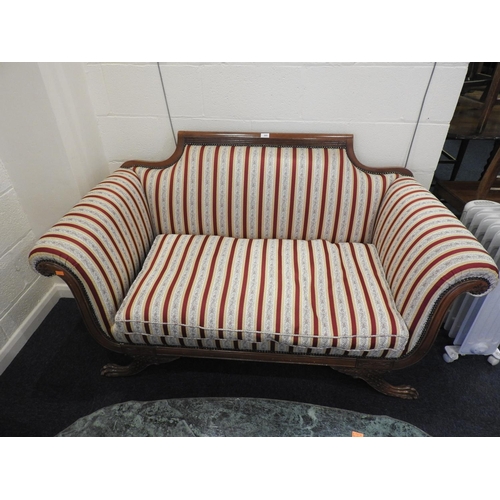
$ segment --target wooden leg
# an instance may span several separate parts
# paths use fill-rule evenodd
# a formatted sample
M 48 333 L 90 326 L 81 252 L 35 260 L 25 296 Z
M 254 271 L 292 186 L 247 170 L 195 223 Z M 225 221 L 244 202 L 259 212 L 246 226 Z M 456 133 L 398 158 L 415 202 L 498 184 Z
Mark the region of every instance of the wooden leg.
M 383 372 L 380 372 L 372 370 L 366 370 L 351 368 L 333 368 L 334 370 L 363 380 L 376 390 L 384 395 L 406 399 L 417 399 L 419 395 L 416 389 L 408 385 L 402 385 L 396 386 L 389 383 L 382 378 Z
M 497 63 L 491 82 L 485 97 L 484 102 L 476 131 L 477 134 L 481 134 L 485 127 L 490 115 L 494 105 L 496 105 L 498 101 L 498 96 L 500 89 L 500 64 Z
M 500 148 L 498 148 L 498 143 L 496 142 L 493 149 L 492 154 L 494 150 L 496 152 L 483 173 L 482 177 L 477 190 L 477 199 L 488 199 L 488 195 L 496 180 L 500 169 Z
M 145 356 L 146 357 L 135 357 L 129 365 L 120 365 L 113 363 L 106 364 L 101 370 L 101 375 L 109 377 L 132 376 L 142 371 L 152 365 L 171 362 L 179 358 L 177 357 L 154 358 Z
M 460 145 L 459 150 L 450 178 L 453 182 L 456 178 L 464 157 L 469 143 L 469 139 L 462 139 Z
M 492 149 L 481 174 L 479 178 L 480 182 L 483 178 L 497 152 L 500 148 L 500 140 L 494 140 Z

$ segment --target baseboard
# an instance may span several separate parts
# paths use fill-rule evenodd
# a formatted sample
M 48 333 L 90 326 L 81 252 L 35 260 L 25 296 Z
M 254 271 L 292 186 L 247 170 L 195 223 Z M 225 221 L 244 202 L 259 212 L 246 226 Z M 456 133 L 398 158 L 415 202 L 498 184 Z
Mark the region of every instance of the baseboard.
M 73 296 L 65 283 L 55 283 L 51 289 L 28 316 L 10 338 L 0 351 L 0 375 L 2 374 L 29 339 L 37 329 L 48 314 L 56 304 L 60 298 L 72 298 Z
M 59 282 L 54 285 L 55 290 L 58 294 L 58 299 L 61 298 L 74 298 L 74 297 L 68 286 L 64 283 L 63 282 Z

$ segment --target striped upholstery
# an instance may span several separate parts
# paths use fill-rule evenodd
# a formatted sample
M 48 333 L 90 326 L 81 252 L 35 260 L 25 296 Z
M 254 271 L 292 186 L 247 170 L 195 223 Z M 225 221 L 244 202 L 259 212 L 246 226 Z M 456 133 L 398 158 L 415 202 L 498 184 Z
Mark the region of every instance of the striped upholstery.
M 428 191 L 411 178 L 399 178 L 389 188 L 381 205 L 374 233 L 373 241 L 379 253 L 397 307 L 408 326 L 411 335 L 408 350 L 414 349 L 426 327 L 429 316 L 442 294 L 459 282 L 472 278 L 484 278 L 494 286 L 497 282 L 498 272 L 494 263 L 485 250 L 464 226 Z
M 45 261 L 60 264 L 78 279 L 99 326 L 111 339 L 125 343 L 321 354 L 395 358 L 415 349 L 439 300 L 447 290 L 467 279 L 485 278 L 493 287 L 498 279 L 497 268 L 482 246 L 438 200 L 413 179 L 395 174 L 370 173 L 352 165 L 344 149 L 235 146 L 187 145 L 181 158 L 168 169 L 137 167 L 120 169 L 96 187 L 40 239 L 30 254 L 32 268 Z
M 230 349 L 341 354 L 348 350 L 350 354 L 396 357 L 403 351 L 408 338 L 407 329 L 393 302 L 375 246 L 356 243 L 331 244 L 323 240 L 239 239 L 228 237 L 196 235 L 160 235 L 156 239 L 141 271 L 118 311 L 111 335 L 118 341 L 128 343 Z
M 30 253 L 30 262 L 35 270 L 38 263 L 42 261 L 54 262 L 63 265 L 77 277 L 83 286 L 102 331 L 109 334 L 117 310 L 141 267 L 154 238 L 142 186 L 136 174 L 129 170 L 119 170 L 95 188 L 41 238 Z
M 367 173 L 352 165 L 344 149 L 241 146 L 211 146 L 187 145 L 183 155 L 173 167 L 159 170 L 136 167 L 145 189 L 156 234 L 200 234 L 229 236 L 243 238 L 322 239 L 333 242 L 370 242 L 377 211 L 385 191 L 397 176 L 393 174 L 381 174 Z

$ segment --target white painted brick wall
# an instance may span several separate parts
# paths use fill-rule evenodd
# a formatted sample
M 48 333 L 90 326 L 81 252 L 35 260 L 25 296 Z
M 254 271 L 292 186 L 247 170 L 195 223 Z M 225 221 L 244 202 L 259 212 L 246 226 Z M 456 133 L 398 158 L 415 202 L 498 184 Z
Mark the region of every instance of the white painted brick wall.
M 32 310 L 37 301 L 49 291 L 53 284 L 52 280 L 42 278 L 31 269 L 28 262 L 28 255 L 36 240 L 20 201 L 11 183 L 5 166 L 0 159 L 0 232 L 2 236 L 0 243 L 0 351 L 5 344 Z
M 54 298 L 54 285 L 60 280 L 40 276 L 29 267 L 28 255 L 37 238 L 51 226 L 93 186 L 107 175 L 108 167 L 98 130 L 97 121 L 89 95 L 89 88 L 85 73 L 86 66 L 80 63 L 2 63 L 0 74 L 0 231 L 0 372 L 32 333 Z
M 27 264 L 29 251 L 33 248 L 36 240 L 31 231 L 18 242 L 7 252 L 0 257 L 0 273 L 2 285 L 2 292 L 0 295 L 0 319 L 12 304 L 16 302 L 23 293 L 35 280 L 37 276 Z
M 2 162 L 0 160 L 0 195 L 3 195 L 6 191 L 11 189 L 12 187 L 7 171 L 4 166 Z
M 58 63 L 3 63 L 0 73 L 0 158 L 5 166 L 34 234 L 39 236 L 60 218 L 94 186 L 109 173 L 107 162 L 101 143 L 96 119 L 91 103 L 83 65 Z
M 166 117 L 161 118 L 156 116 L 108 116 L 104 117 L 98 116 L 98 123 L 103 140 L 104 150 L 109 162 L 116 161 L 121 163 L 127 160 L 136 159 L 144 160 L 167 157 L 171 151 L 173 144 L 171 129 Z M 172 139 L 167 142 L 165 138 Z
M 0 195 L 0 233 L 2 236 L 0 240 L 0 256 L 5 254 L 11 247 L 18 243 L 21 239 L 25 237 L 30 230 L 30 227 L 16 193 L 12 187 Z M 3 164 L 0 163 L 0 168 L 4 169 Z
M 231 65 L 221 64 L 202 67 L 201 75 L 202 83 L 204 116 L 217 119 L 242 120 L 273 120 L 277 118 L 283 121 L 297 122 L 302 120 L 301 108 L 303 104 L 301 70 L 300 66 L 291 67 L 283 66 L 251 65 Z M 180 101 L 176 87 L 167 91 L 167 96 L 174 102 Z M 165 65 L 162 70 L 167 74 L 172 71 L 177 71 L 177 67 Z
M 0 320 L 0 327 L 4 330 L 7 340 L 11 339 L 23 324 L 27 318 L 31 315 L 40 301 L 45 298 L 52 288 L 54 283 L 55 278 L 46 278 L 39 275 L 16 301 L 12 303 L 10 308 L 5 313 Z
M 140 64 L 89 63 L 85 66 L 89 92 L 96 116 L 103 146 L 108 162 L 110 171 L 116 170 L 123 161 L 133 159 L 153 160 L 167 158 L 175 147 L 168 118 L 160 77 L 156 63 Z
M 175 133 L 181 129 L 200 130 L 340 133 L 353 133 L 355 137 L 355 150 L 360 161 L 371 166 L 402 166 L 406 162 L 412 137 L 422 102 L 433 67 L 433 63 L 160 63 Z M 161 160 L 169 156 L 175 148 L 156 63 L 88 63 L 86 67 L 87 82 L 111 171 L 127 159 Z M 424 185 L 429 186 L 436 166 L 467 68 L 467 63 L 438 63 L 428 92 L 419 127 L 407 165 Z
M 159 73 L 156 65 L 137 65 L 107 64 L 102 66 L 103 80 L 107 89 L 113 89 L 113 92 L 107 92 L 107 96 L 110 110 L 116 115 L 135 116 L 166 116 L 166 111 L 162 87 L 158 84 Z M 132 99 L 123 97 L 134 95 L 140 96 L 140 99 Z

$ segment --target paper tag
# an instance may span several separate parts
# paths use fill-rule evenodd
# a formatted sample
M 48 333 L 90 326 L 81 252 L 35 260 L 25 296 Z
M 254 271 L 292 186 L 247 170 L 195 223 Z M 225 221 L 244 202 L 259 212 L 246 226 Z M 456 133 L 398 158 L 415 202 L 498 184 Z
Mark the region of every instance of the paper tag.
M 364 437 L 364 434 L 363 433 L 355 432 L 357 431 L 352 431 L 352 437 Z
M 55 273 L 57 276 L 64 276 L 64 272 L 62 271 L 56 270 Z
M 270 134 L 268 133 L 261 133 L 260 136 L 262 138 L 269 138 L 270 136 Z

